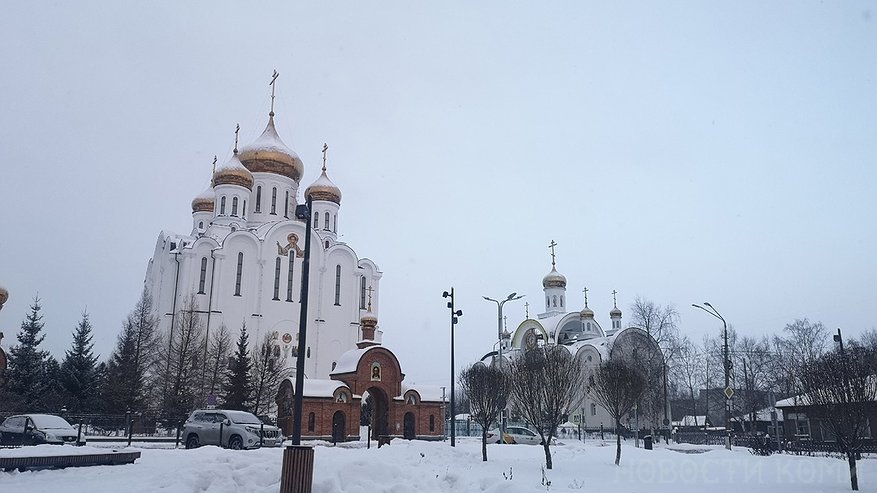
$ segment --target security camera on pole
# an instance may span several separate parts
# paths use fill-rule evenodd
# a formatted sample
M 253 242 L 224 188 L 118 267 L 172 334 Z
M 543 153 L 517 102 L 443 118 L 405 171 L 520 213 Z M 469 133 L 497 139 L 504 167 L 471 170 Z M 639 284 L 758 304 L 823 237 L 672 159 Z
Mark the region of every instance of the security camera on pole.
M 454 327 L 458 322 L 458 317 L 462 316 L 462 310 L 455 310 L 454 303 L 454 288 L 452 287 L 450 291 L 443 291 L 443 298 L 451 298 L 447 305 L 451 312 L 450 357 L 451 374 L 450 389 L 450 406 L 451 446 L 455 448 L 455 400 L 454 389 L 455 379 L 454 356 Z

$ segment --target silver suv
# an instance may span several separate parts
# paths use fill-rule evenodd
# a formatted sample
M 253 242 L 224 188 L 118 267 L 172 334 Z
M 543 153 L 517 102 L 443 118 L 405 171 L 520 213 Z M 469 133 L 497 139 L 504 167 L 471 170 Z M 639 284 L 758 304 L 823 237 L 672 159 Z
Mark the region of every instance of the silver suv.
M 255 416 L 248 412 L 232 410 L 196 410 L 191 413 L 184 426 L 183 433 L 186 449 L 196 448 L 202 445 L 217 445 L 237 450 L 242 449 L 257 448 L 261 446 L 279 446 L 283 440 L 280 431 L 276 426 L 264 424 Z

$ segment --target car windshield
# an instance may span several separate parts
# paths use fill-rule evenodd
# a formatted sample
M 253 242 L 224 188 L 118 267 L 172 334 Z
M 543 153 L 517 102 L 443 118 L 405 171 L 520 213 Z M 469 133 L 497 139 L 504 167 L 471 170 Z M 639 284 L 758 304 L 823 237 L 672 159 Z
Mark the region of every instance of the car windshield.
M 231 421 L 238 424 L 261 424 L 258 418 L 254 415 L 250 413 L 241 411 L 223 411 Z
M 31 415 L 30 417 L 38 429 L 67 429 L 71 427 L 67 421 L 57 416 L 47 415 Z

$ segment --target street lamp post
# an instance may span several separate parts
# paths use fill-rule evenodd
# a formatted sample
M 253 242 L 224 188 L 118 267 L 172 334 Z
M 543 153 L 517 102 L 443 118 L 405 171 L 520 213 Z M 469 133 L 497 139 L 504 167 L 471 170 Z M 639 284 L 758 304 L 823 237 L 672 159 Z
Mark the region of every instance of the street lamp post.
M 507 296 L 508 297 L 502 301 L 483 296 L 485 300 L 496 303 L 498 308 L 498 318 L 497 316 L 499 347 L 498 351 L 499 361 L 499 367 L 501 371 L 503 367 L 502 346 L 503 333 L 502 335 L 502 318 L 503 320 L 502 312 L 503 306 L 506 302 L 521 299 L 526 295 L 518 295 L 515 291 Z M 499 424 L 501 436 L 505 431 L 505 410 L 502 410 Z
M 726 397 L 725 416 L 725 423 L 727 432 L 726 443 L 726 448 L 730 450 L 731 446 L 730 438 L 731 428 L 731 405 L 730 400 L 732 393 L 732 389 L 730 389 L 730 375 L 731 365 L 729 357 L 728 336 L 727 324 L 725 320 L 717 310 L 708 302 L 702 303 L 709 308 L 695 304 L 691 305 L 702 310 L 723 322 L 723 360 L 725 383 L 725 387 L 724 392 Z
M 450 310 L 450 356 L 451 370 L 450 393 L 450 413 L 451 417 L 450 421 L 451 427 L 451 446 L 455 448 L 455 403 L 454 388 L 455 378 L 454 355 L 454 327 L 458 322 L 458 317 L 462 316 L 462 310 L 455 310 L 454 303 L 454 288 L 452 287 L 449 292 L 444 290 L 442 297 L 451 299 L 446 305 Z

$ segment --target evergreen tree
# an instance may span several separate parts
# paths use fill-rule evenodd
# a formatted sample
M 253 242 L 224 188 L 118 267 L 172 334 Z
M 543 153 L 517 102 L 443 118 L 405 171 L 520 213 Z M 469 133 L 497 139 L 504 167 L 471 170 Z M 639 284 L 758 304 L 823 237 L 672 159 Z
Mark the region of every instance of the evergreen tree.
M 241 329 L 236 351 L 233 355 L 228 369 L 226 378 L 225 397 L 224 408 L 248 411 L 248 403 L 252 394 L 252 387 L 250 379 L 250 375 L 252 364 L 248 352 L 248 337 L 245 323 Z
M 59 363 L 53 356 L 49 355 L 46 360 L 44 368 L 45 380 L 44 388 L 45 392 L 42 399 L 42 406 L 43 410 L 53 414 L 63 413 L 66 408 L 69 411 L 66 406 L 66 399 L 64 393 L 64 388 L 61 382 L 62 369 Z
M 97 357 L 93 355 L 92 329 L 87 312 L 83 312 L 82 317 L 73 334 L 73 341 L 71 349 L 66 352 L 64 361 L 61 365 L 60 380 L 68 411 L 75 413 L 89 413 L 95 411 L 95 401 L 97 381 L 97 374 L 96 369 Z
M 41 334 L 44 324 L 40 313 L 41 307 L 39 298 L 35 296 L 30 312 L 21 325 L 21 331 L 16 335 L 20 345 L 10 348 L 8 375 L 9 380 L 8 387 L 16 402 L 15 406 L 21 411 L 33 412 L 46 410 L 43 397 L 46 389 L 46 364 L 49 353 L 38 348 L 45 336 Z

